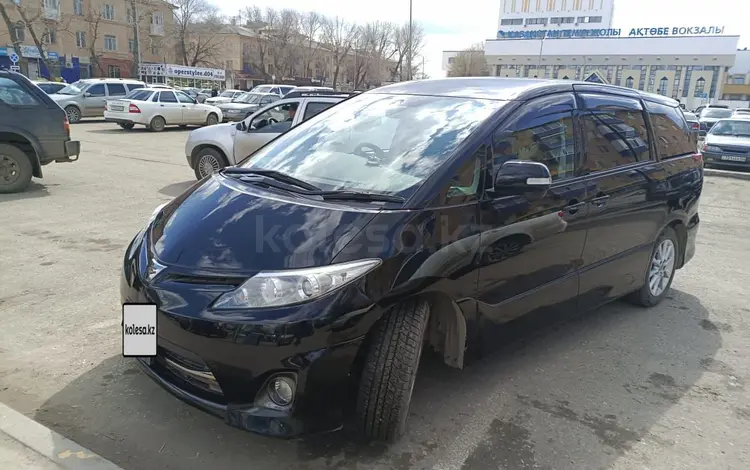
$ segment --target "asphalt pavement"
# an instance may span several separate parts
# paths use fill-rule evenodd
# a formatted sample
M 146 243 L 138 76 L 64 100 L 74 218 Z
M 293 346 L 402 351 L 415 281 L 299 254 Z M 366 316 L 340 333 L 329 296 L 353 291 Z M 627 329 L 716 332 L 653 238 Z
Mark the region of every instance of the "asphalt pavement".
M 508 326 L 504 348 L 459 372 L 426 357 L 417 380 L 407 435 L 396 445 L 360 444 L 343 432 L 288 441 L 266 438 L 228 427 L 222 421 L 178 401 L 142 374 L 131 360 L 121 358 L 118 271 L 125 247 L 156 206 L 171 199 L 195 181 L 182 152 L 188 131 L 176 129 L 157 134 L 139 129 L 129 132 L 103 122 L 86 122 L 72 126 L 73 137 L 81 140 L 83 152 L 78 163 L 47 165 L 44 180 L 35 180 L 29 192 L 0 196 L 0 401 L 127 470 L 192 469 L 472 469 L 678 469 L 742 470 L 750 468 L 750 368 L 750 181 L 708 176 L 701 206 L 701 223 L 696 256 L 677 276 L 670 298 L 654 309 L 641 309 L 619 302 L 589 313 L 573 312 L 555 324 L 521 321 Z

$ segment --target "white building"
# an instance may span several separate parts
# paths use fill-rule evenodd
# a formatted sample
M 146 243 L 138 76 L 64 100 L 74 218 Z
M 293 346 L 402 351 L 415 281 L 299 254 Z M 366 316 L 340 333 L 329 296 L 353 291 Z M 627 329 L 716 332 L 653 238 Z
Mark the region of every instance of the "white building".
M 611 28 L 614 8 L 614 0 L 501 0 L 498 30 L 513 31 L 552 29 L 595 28 Z
M 737 50 L 734 66 L 729 69 L 727 73 L 727 78 L 723 87 L 723 94 L 722 98 L 725 104 L 728 104 L 733 107 L 750 107 L 750 50 Z

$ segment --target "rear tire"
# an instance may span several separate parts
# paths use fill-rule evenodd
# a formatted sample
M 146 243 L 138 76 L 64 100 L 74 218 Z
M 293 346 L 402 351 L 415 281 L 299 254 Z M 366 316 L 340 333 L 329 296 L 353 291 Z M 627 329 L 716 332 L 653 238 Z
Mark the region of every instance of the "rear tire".
M 397 441 L 405 430 L 413 388 L 422 351 L 424 335 L 429 317 L 429 306 L 424 300 L 397 305 L 374 326 L 373 334 L 364 364 L 358 394 L 356 412 L 359 430 L 365 439 L 385 441 L 392 443 Z
M 0 144 L 0 193 L 14 193 L 23 191 L 27 188 L 31 180 L 33 172 L 32 166 L 28 157 L 22 150 L 15 146 L 7 144 Z
M 184 129 L 188 127 L 188 126 L 183 124 L 178 126 L 178 127 L 182 129 Z
M 207 126 L 211 126 L 217 124 L 218 124 L 218 117 L 215 113 L 211 113 L 207 116 L 205 125 Z
M 211 148 L 205 148 L 200 150 L 195 160 L 194 171 L 197 179 L 200 180 L 216 171 L 229 165 L 226 159 L 218 150 Z
M 669 291 L 675 274 L 678 258 L 680 251 L 679 241 L 676 233 L 671 227 L 667 227 L 662 232 L 655 243 L 646 273 L 644 285 L 637 291 L 630 294 L 626 299 L 633 304 L 644 307 L 652 307 L 658 304 L 665 298 Z
M 131 130 L 134 128 L 134 124 L 132 123 L 122 123 L 118 124 L 122 129 L 127 130 Z
M 164 130 L 166 126 L 166 123 L 164 118 L 160 116 L 155 116 L 151 121 L 149 125 L 150 130 L 154 131 L 155 132 L 160 132 Z

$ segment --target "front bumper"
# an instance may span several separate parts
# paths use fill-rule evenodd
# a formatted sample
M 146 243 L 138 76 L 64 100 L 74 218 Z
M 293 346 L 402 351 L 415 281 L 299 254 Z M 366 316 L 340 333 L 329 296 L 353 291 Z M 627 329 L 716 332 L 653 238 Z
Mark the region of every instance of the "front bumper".
M 137 359 L 143 370 L 162 387 L 186 402 L 224 419 L 227 424 L 256 433 L 283 438 L 332 431 L 341 428 L 356 385 L 355 362 L 370 321 L 353 321 L 334 327 L 331 312 L 336 310 L 337 298 L 352 299 L 352 292 L 343 291 L 340 296 L 332 296 L 318 305 L 295 308 L 321 312 L 319 318 L 297 322 L 263 321 L 259 312 L 251 319 L 216 318 L 216 313 L 202 308 L 228 287 L 169 280 L 171 267 L 156 275 L 157 281 L 147 281 L 143 267 L 148 256 L 138 236 L 127 250 L 120 284 L 121 302 L 126 303 L 156 303 L 158 312 L 157 357 Z M 292 374 L 296 379 L 296 393 L 292 405 L 285 409 L 262 406 L 269 401 L 263 399 L 269 380 L 277 374 Z

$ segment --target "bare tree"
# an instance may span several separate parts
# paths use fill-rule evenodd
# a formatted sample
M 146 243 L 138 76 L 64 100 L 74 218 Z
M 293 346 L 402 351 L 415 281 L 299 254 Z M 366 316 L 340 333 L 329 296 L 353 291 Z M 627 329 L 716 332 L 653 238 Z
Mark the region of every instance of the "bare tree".
M 304 71 L 303 76 L 307 77 L 312 74 L 312 65 L 318 58 L 320 50 L 320 43 L 319 38 L 322 32 L 324 22 L 324 18 L 316 12 L 310 11 L 300 15 L 300 30 L 304 47 L 302 60 Z
M 22 42 L 14 33 L 16 29 L 16 23 L 13 22 L 8 13 L 4 5 L 0 2 L 0 16 L 2 16 L 5 23 L 7 27 L 9 36 L 11 39 L 14 50 L 16 54 L 19 58 L 23 58 L 21 46 Z
M 478 44 L 458 53 L 453 59 L 449 67 L 447 75 L 451 77 L 489 76 L 489 71 L 485 57 L 483 44 Z
M 407 23 L 395 29 L 393 45 L 394 50 L 395 64 L 391 71 L 392 79 L 406 80 L 413 76 L 415 71 L 418 71 L 418 66 L 413 59 L 421 53 L 424 45 L 424 31 L 422 27 L 419 23 L 412 23 L 411 34 Z M 411 71 L 408 70 L 411 65 Z
M 159 0 L 125 0 L 129 3 L 128 20 L 132 29 L 133 43 L 133 48 L 130 52 L 133 54 L 132 76 L 137 78 L 140 70 L 140 62 L 143 38 L 148 38 L 150 34 L 150 27 L 151 21 L 145 21 L 151 17 L 154 12 L 159 11 L 158 4 Z M 150 46 L 154 44 L 152 39 Z M 172 33 L 166 30 L 165 33 Z
M 216 59 L 220 52 L 223 45 L 222 31 L 224 26 L 218 8 L 207 0 L 171 0 L 174 10 L 176 52 L 184 65 L 195 66 L 204 64 L 224 67 L 224 64 L 217 64 Z
M 88 37 L 83 38 L 84 44 L 79 45 L 88 49 L 90 64 L 99 72 L 99 76 L 103 76 L 104 74 L 100 59 L 102 55 L 101 52 L 97 52 L 96 45 L 98 38 L 99 40 L 100 30 L 99 32 L 100 23 L 103 18 L 101 10 L 90 6 L 88 11 L 85 17 L 85 21 L 88 27 Z
M 246 19 L 246 26 L 252 33 L 252 38 L 258 51 L 258 61 L 252 60 L 249 51 L 243 51 L 243 60 L 252 64 L 255 68 L 259 70 L 262 75 L 266 76 L 266 62 L 268 55 L 269 40 L 266 34 L 266 28 L 268 24 L 266 16 L 262 10 L 256 6 L 246 7 L 243 15 Z
M 324 24 L 323 35 L 324 42 L 333 56 L 333 64 L 334 68 L 333 75 L 333 88 L 336 88 L 342 63 L 351 50 L 357 34 L 357 28 L 355 24 L 349 23 L 337 16 L 335 18 L 326 20 Z
M 375 63 L 373 67 L 376 72 L 378 85 L 382 80 L 383 61 L 391 61 L 395 53 L 395 48 L 393 48 L 395 27 L 392 23 L 376 21 L 377 22 L 370 23 L 371 27 L 371 33 L 373 37 L 373 52 L 375 56 Z
M 274 66 L 274 72 L 294 76 L 294 67 L 299 58 L 294 44 L 299 42 L 299 22 L 296 10 L 286 9 L 272 13 L 270 8 L 267 13 L 268 25 L 267 35 L 271 43 L 273 51 L 272 58 Z

